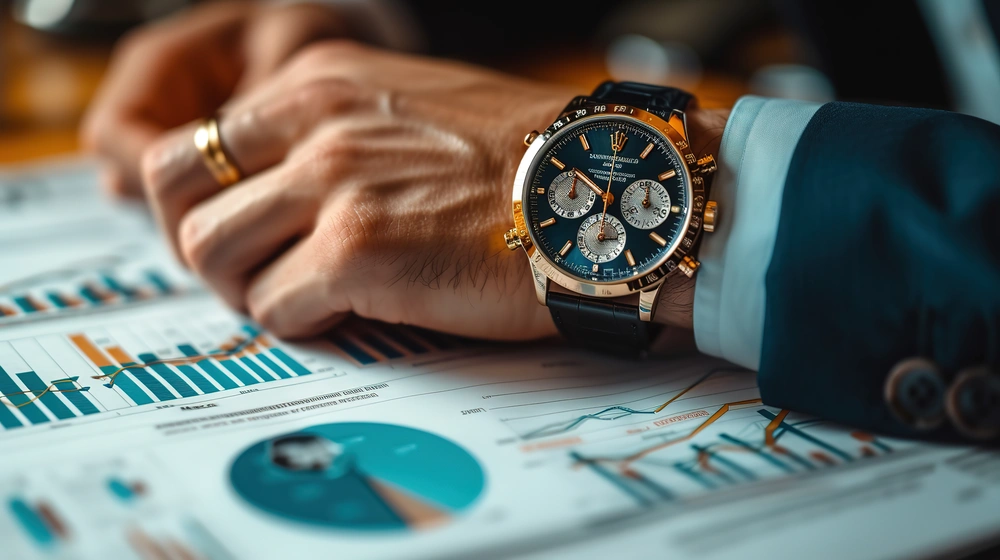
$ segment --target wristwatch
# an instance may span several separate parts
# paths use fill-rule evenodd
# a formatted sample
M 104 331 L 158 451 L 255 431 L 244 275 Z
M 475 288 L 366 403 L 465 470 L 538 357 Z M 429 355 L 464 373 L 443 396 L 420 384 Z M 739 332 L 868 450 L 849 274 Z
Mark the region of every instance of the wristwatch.
M 527 149 L 516 172 L 512 200 L 514 227 L 503 235 L 509 249 L 523 248 L 528 257 L 539 303 L 547 305 L 560 332 L 571 341 L 595 349 L 624 354 L 643 354 L 656 330 L 652 326 L 660 291 L 683 275 L 693 277 L 699 266 L 696 256 L 701 231 L 714 231 L 718 213 L 718 204 L 708 199 L 710 178 L 717 168 L 712 155 L 697 157 L 691 149 L 684 113 L 693 96 L 679 89 L 628 82 L 604 82 L 589 96 L 576 97 L 544 132 L 531 131 L 524 139 Z

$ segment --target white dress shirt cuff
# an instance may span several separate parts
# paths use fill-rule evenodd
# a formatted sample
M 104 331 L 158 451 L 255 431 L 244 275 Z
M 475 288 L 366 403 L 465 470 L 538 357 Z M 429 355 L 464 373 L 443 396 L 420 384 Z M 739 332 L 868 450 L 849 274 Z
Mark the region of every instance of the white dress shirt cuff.
M 719 217 L 714 233 L 704 233 L 698 256 L 701 266 L 697 275 L 693 314 L 695 338 L 699 351 L 755 370 L 759 367 L 765 316 L 765 277 L 771 258 L 778 226 L 785 180 L 795 149 L 803 131 L 820 106 L 819 104 L 748 96 L 741 99 L 732 110 L 724 132 L 719 155 L 719 170 L 710 191 L 710 198 L 719 204 Z

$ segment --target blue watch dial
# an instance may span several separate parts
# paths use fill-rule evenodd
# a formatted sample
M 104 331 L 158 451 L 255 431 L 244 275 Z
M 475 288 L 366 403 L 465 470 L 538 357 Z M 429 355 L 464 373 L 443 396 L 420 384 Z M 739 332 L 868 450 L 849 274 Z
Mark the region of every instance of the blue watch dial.
M 591 282 L 617 283 L 644 275 L 661 265 L 679 238 L 685 235 L 690 193 L 686 168 L 669 140 L 656 130 L 633 118 L 608 116 L 578 120 L 558 131 L 536 159 L 529 178 L 525 213 L 534 242 L 543 253 L 567 274 Z

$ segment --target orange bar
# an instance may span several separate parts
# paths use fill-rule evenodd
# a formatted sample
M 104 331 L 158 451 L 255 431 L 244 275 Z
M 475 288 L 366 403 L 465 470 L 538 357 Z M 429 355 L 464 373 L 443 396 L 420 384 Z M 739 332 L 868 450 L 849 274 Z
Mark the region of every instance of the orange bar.
M 30 295 L 26 295 L 25 298 L 34 306 L 37 311 L 45 311 L 49 308 L 36 298 Z
M 103 289 L 97 285 L 93 283 L 86 283 L 87 287 L 103 302 L 107 302 L 112 301 L 116 299 L 116 295 L 110 292 Z
M 260 334 L 256 339 L 262 348 L 266 349 L 271 347 L 272 345 L 266 336 Z
M 111 356 L 115 360 L 121 365 L 125 365 L 127 363 L 138 363 L 134 359 L 129 356 L 123 349 L 117 346 L 105 348 L 106 350 Z
M 18 313 L 13 309 L 9 307 L 5 306 L 0 306 L 0 314 L 5 315 L 13 315 Z
M 61 298 L 66 305 L 70 307 L 76 307 L 82 304 L 82 300 L 78 298 L 71 296 L 60 294 Z
M 94 365 L 98 367 L 113 366 L 111 362 L 107 360 L 106 356 L 99 350 L 82 334 L 76 334 L 70 336 L 71 341 L 81 350 Z
M 248 355 L 251 354 L 258 354 L 261 352 L 260 351 L 256 345 L 252 343 L 249 343 L 245 348 L 246 351 Z

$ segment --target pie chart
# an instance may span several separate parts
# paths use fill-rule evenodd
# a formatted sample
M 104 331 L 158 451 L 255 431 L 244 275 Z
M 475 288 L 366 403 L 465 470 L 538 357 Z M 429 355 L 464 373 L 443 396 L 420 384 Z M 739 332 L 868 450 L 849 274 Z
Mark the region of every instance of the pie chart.
M 485 475 L 477 459 L 456 443 L 429 432 L 398 425 L 379 423 L 328 423 L 258 442 L 238 455 L 230 469 L 231 482 L 237 494 L 253 507 L 288 520 L 335 529 L 362 531 L 402 531 L 440 526 L 473 504 L 484 490 Z

